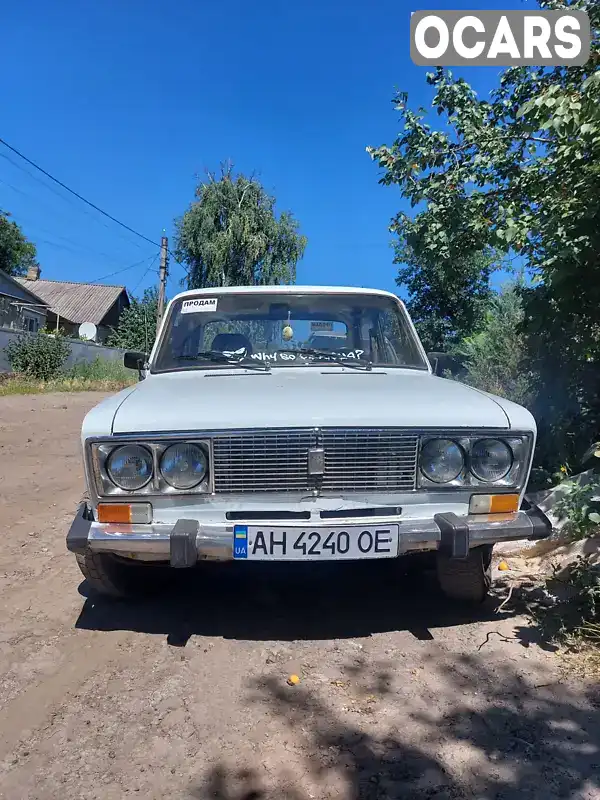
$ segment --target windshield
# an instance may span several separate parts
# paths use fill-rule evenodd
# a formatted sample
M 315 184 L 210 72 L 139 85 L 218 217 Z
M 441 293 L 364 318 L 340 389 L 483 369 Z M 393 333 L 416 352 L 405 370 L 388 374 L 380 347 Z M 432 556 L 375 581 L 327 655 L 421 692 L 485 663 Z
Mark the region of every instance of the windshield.
M 171 308 L 151 372 L 187 369 L 223 369 L 237 364 L 241 367 L 262 363 L 272 368 L 296 366 L 322 366 L 325 361 L 369 366 L 403 367 L 426 370 L 427 366 L 401 307 L 390 297 L 366 294 L 302 293 L 279 294 L 266 292 L 258 293 L 220 294 L 181 298 Z

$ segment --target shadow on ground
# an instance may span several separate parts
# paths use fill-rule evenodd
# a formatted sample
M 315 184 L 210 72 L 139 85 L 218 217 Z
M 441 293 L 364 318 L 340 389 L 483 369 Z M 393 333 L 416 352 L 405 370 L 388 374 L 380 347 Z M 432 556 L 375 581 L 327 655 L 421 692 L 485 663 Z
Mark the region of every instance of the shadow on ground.
M 428 687 L 420 686 L 420 702 L 397 696 L 390 686 L 382 687 L 377 699 L 385 710 L 383 719 L 367 725 L 350 720 L 320 692 L 297 686 L 292 690 L 269 676 L 251 684 L 249 703 L 259 703 L 279 725 L 282 739 L 287 740 L 294 765 L 282 763 L 276 774 L 262 766 L 243 767 L 225 759 L 210 768 L 190 790 L 190 797 L 200 800 L 297 800 L 332 798 L 339 800 L 393 800 L 400 798 L 448 800 L 559 800 L 594 800 L 600 796 L 600 691 L 597 686 L 587 691 L 554 684 L 538 688 L 506 664 L 490 666 L 484 656 L 441 656 L 430 668 L 437 676 L 437 690 L 428 703 L 422 703 Z
M 367 636 L 373 633 L 406 630 L 419 639 L 432 639 L 431 628 L 444 627 L 495 619 L 497 602 L 491 597 L 482 607 L 462 608 L 452 604 L 440 594 L 432 575 L 419 571 L 403 574 L 399 572 L 396 564 L 358 564 L 300 566 L 242 565 L 232 564 L 207 564 L 193 571 L 176 571 L 176 584 L 158 597 L 134 602 L 115 602 L 89 593 L 85 581 L 79 591 L 87 597 L 76 624 L 78 628 L 107 631 L 124 630 L 167 635 L 170 644 L 184 646 L 193 635 L 249 640 L 312 640 Z

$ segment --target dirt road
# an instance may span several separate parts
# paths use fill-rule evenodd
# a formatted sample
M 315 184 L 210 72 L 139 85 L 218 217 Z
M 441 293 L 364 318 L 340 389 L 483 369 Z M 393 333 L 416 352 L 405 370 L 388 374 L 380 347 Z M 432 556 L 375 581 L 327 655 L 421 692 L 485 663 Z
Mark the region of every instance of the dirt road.
M 272 575 L 216 565 L 203 573 L 183 573 L 176 592 L 150 603 L 119 605 L 90 597 L 73 558 L 65 549 L 66 530 L 83 488 L 78 437 L 82 417 L 100 398 L 97 394 L 0 397 L 0 797 L 10 800 L 119 800 L 126 797 L 235 800 L 422 798 L 600 798 L 600 695 L 597 688 L 559 681 L 557 656 L 544 646 L 511 601 L 500 613 L 494 598 L 473 618 L 452 610 L 427 579 L 400 577 L 389 569 L 354 567 L 305 579 L 293 572 L 274 582 Z M 298 687 L 285 684 L 291 672 L 302 678 Z

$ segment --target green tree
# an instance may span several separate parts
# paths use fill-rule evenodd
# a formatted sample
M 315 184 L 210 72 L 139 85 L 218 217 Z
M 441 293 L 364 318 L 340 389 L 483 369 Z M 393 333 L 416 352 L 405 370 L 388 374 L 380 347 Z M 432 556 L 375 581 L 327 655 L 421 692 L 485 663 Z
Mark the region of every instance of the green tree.
M 293 283 L 295 279 L 296 265 L 303 255 L 307 239 L 299 233 L 299 224 L 289 212 L 283 212 L 277 217 L 275 211 L 275 201 L 255 178 L 234 174 L 230 165 L 222 168 L 220 178 L 210 173 L 207 181 L 199 184 L 196 190 L 197 199 L 176 223 L 176 257 L 189 265 L 188 288 L 235 285 L 267 285 Z
M 427 351 L 444 351 L 471 334 L 481 325 L 492 293 L 489 283 L 490 274 L 497 266 L 494 252 L 490 250 L 456 254 L 449 262 L 422 253 L 418 258 L 413 247 L 405 243 L 401 243 L 396 246 L 395 263 L 400 264 L 397 280 L 398 285 L 406 288 L 409 293 L 407 306 L 422 341 Z
M 489 299 L 482 323 L 477 333 L 465 338 L 455 347 L 455 352 L 462 357 L 466 374 L 461 380 L 480 389 L 509 399 L 520 404 L 529 405 L 532 399 L 534 378 L 529 371 L 525 335 L 521 332 L 524 315 L 523 303 L 517 286 L 510 285 Z
M 21 276 L 26 274 L 29 267 L 36 265 L 36 246 L 27 239 L 16 222 L 10 219 L 8 213 L 0 210 L 0 269 L 12 276 Z
M 145 290 L 142 298 L 132 298 L 130 307 L 124 310 L 120 316 L 117 328 L 111 332 L 107 340 L 108 346 L 149 353 L 156 337 L 157 325 L 158 297 L 157 289 L 153 287 Z
M 396 96 L 396 108 L 400 112 L 402 131 L 391 145 L 367 149 L 383 171 L 381 183 L 399 185 L 402 195 L 419 214 L 398 214 L 392 223 L 401 241 L 412 246 L 416 263 L 436 260 L 444 263 L 451 279 L 452 257 L 465 242 L 468 252 L 494 249 L 511 258 L 519 254 L 533 277 L 533 286 L 525 292 L 524 325 L 532 367 L 538 371 L 544 389 L 533 404 L 541 433 L 564 458 L 586 447 L 600 425 L 598 392 L 600 352 L 600 112 L 600 4 L 591 0 L 540 0 L 541 8 L 581 8 L 589 13 L 593 37 L 590 60 L 582 67 L 537 68 L 525 67 L 506 69 L 490 99 L 479 99 L 467 82 L 440 68 L 426 77 L 434 92 L 432 104 L 443 122 L 436 130 L 429 122 L 425 109 L 411 110 L 405 92 Z

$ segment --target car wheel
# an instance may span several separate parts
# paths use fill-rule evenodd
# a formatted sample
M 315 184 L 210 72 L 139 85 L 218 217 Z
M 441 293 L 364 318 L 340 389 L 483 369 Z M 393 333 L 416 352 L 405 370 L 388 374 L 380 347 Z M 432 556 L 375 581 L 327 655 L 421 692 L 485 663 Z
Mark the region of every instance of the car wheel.
M 452 599 L 466 603 L 475 604 L 481 604 L 488 594 L 491 584 L 491 571 L 492 545 L 487 545 L 471 549 L 466 559 L 453 559 L 442 553 L 437 554 L 437 574 L 439 583 L 443 592 Z
M 121 599 L 130 598 L 156 593 L 164 587 L 168 580 L 170 571 L 168 567 L 151 563 L 138 563 L 106 553 L 96 553 L 88 551 L 84 554 L 76 554 L 77 562 L 84 577 L 94 591 L 103 595 Z

